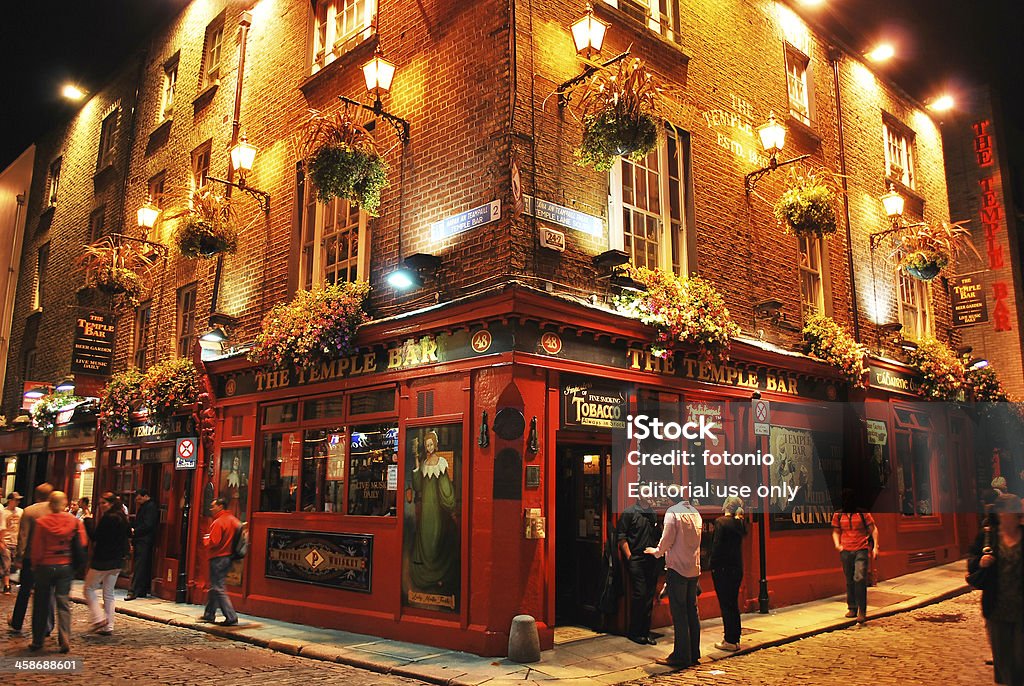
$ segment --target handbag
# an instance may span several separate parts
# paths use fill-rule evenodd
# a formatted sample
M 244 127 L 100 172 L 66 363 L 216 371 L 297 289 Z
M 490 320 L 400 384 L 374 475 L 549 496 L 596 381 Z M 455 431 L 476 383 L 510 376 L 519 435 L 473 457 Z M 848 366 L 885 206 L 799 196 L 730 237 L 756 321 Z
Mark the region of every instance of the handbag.
M 87 551 L 85 547 L 81 542 L 78 530 L 76 529 L 72 536 L 70 543 L 71 549 L 72 567 L 77 571 L 82 570 L 85 566 L 87 562 Z

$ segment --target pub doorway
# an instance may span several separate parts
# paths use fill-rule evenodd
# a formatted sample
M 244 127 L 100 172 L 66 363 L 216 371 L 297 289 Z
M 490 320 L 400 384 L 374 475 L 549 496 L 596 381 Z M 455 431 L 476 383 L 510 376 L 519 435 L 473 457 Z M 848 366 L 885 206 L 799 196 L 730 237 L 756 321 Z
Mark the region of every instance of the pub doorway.
M 559 443 L 556 452 L 557 485 L 556 489 L 555 612 L 556 624 L 582 626 L 597 630 L 606 630 L 607 618 L 601 610 L 601 597 L 607 571 L 605 547 L 614 530 L 611 502 L 611 446 L 604 443 Z

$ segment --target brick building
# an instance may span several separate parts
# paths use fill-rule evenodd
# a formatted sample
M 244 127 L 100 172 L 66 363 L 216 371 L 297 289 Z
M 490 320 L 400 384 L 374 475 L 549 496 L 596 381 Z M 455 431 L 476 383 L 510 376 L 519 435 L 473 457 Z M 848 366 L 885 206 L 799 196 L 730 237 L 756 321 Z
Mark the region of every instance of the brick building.
M 537 617 L 545 647 L 558 624 L 589 623 L 622 629 L 624 609 L 602 620 L 598 604 L 602 550 L 617 521 L 613 423 L 588 421 L 573 408 L 598 406 L 605 415 L 658 407 L 717 417 L 729 449 L 752 450 L 751 392 L 775 402 L 766 449 L 803 442 L 834 471 L 870 463 L 886 548 L 879 564 L 883 577 L 959 557 L 972 520 L 956 514 L 974 501 L 971 467 L 967 420 L 918 407 L 913 372 L 899 361 L 890 323 L 901 323 L 906 340 L 931 335 L 956 343 L 946 289 L 899 276 L 887 241 L 870 238 L 890 226 L 878 199 L 892 183 L 906 199 L 908 222 L 949 219 L 940 131 L 918 103 L 784 5 L 761 1 L 652 3 L 599 2 L 594 14 L 610 26 L 602 60 L 630 48 L 662 85 L 667 122 L 654 153 L 600 172 L 573 163 L 580 136 L 578 90 L 563 107 L 556 90 L 581 72 L 569 29 L 584 7 L 554 3 L 377 4 L 371 0 L 193 2 L 63 128 L 38 143 L 23 259 L 16 314 L 3 407 L 20 407 L 25 381 L 48 385 L 68 372 L 73 330 L 66 308 L 102 314 L 105 305 L 75 294 L 83 278 L 72 266 L 83 245 L 112 232 L 162 245 L 171 244 L 169 223 L 137 230 L 134 212 L 150 198 L 164 204 L 213 177 L 238 182 L 227 153 L 242 132 L 259 152 L 245 183 L 270 195 L 266 212 L 252 193 L 231 189 L 243 228 L 238 252 L 213 261 L 159 253 L 138 308 L 118 311 L 113 369 L 200 354 L 196 338 L 214 325 L 227 326 L 228 341 L 202 365 L 216 411 L 216 439 L 202 447 L 195 472 L 174 469 L 176 440 L 198 432 L 189 412 L 164 428 L 139 422 L 125 439 L 106 440 L 85 409 L 48 437 L 27 429 L 1 436 L 3 454 L 31 456 L 33 468 L 18 463 L 20 491 L 45 475 L 70 488 L 96 465 L 96 487 L 128 495 L 143 485 L 157 495 L 164 527 L 156 552 L 154 593 L 198 603 L 206 571 L 199 542 L 210 498 L 223 493 L 249 527 L 253 553 L 230 577 L 237 607 L 248 612 L 502 655 L 511 617 L 523 611 Z M 353 105 L 351 111 L 368 122 L 391 170 L 377 218 L 342 201 L 317 204 L 301 155 L 301 129 L 310 109 L 338 112 L 340 95 L 366 102 L 360 67 L 379 48 L 398 69 L 381 108 L 409 122 L 408 142 L 385 120 Z M 740 330 L 727 363 L 711 364 L 684 346 L 664 358 L 652 354 L 652 330 L 612 307 L 616 286 L 594 257 L 622 250 L 637 264 L 705 277 L 721 292 Z M 270 307 L 303 288 L 353 277 L 370 280 L 372 321 L 360 329 L 356 354 L 320 368 L 267 370 L 244 356 Z M 828 528 L 832 507 L 820 480 L 817 499 L 773 516 L 748 539 L 743 605 L 757 605 L 757 539 L 767 541 L 768 597 L 777 606 L 841 590 Z M 756 131 L 773 113 L 789 130 L 782 161 L 806 154 L 805 164 L 843 176 L 839 231 L 827 239 L 798 239 L 781 231 L 771 209 L 788 184 L 785 169 L 760 177 L 748 193 L 747 176 L 769 164 Z M 813 313 L 827 314 L 853 331 L 872 351 L 868 389 L 851 389 L 835 368 L 798 352 L 802 323 Z M 423 288 L 402 294 L 384 277 L 414 254 L 440 258 Z M 721 503 L 707 498 L 701 508 L 710 523 Z M 700 599 L 704 617 L 717 611 L 710 592 Z M 940 445 L 952 446 L 954 460 L 932 460 Z M 723 482 L 737 475 L 724 469 L 700 477 Z M 865 401 L 858 412 L 832 402 Z

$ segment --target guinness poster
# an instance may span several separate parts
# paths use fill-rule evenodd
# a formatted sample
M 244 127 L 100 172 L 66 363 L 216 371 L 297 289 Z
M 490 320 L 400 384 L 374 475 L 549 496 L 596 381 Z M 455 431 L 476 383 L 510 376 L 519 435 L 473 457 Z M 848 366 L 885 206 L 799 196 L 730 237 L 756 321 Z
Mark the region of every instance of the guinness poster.
M 837 490 L 842 474 L 842 435 L 773 426 L 770 431 L 769 443 L 774 462 L 769 468 L 770 486 L 777 487 L 785 483 L 793 497 L 788 500 L 781 496 L 769 503 L 772 530 L 830 528 L 832 516 L 835 510 L 833 493 L 838 496 Z
M 268 529 L 265 576 L 271 578 L 306 583 L 367 593 L 371 592 L 372 570 L 373 536 L 366 534 L 352 534 Z

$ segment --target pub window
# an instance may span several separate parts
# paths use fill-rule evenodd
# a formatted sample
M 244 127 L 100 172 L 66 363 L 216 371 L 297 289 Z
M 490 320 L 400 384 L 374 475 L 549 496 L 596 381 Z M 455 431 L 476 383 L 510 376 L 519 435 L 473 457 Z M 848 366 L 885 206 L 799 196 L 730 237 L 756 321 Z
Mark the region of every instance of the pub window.
M 630 255 L 632 264 L 639 267 L 660 268 L 683 274 L 687 268 L 685 250 L 687 174 L 685 174 L 688 139 L 669 126 L 657 147 L 639 162 L 622 157 L 610 170 L 610 247 L 623 250 Z
M 344 402 L 343 404 L 344 397 L 339 395 L 307 401 L 303 405 L 303 420 L 312 420 L 334 418 L 343 416 Z
M 917 340 L 927 337 L 931 334 L 933 325 L 931 313 L 930 288 L 928 283 L 912 278 L 901 270 L 897 270 L 897 280 L 899 311 L 899 321 L 903 324 L 902 335 L 906 340 Z
M 298 403 L 293 402 L 267 406 L 263 408 L 262 423 L 266 425 L 285 424 L 295 422 L 298 416 Z
M 785 53 L 789 106 L 791 115 L 806 125 L 811 125 L 811 99 L 810 62 L 809 56 L 787 43 Z
M 56 205 L 57 201 L 60 178 L 61 174 L 62 158 L 58 158 L 50 164 L 48 175 L 48 190 L 47 194 L 48 206 L 52 207 Z
M 302 459 L 301 450 L 302 441 L 300 432 L 294 431 L 265 433 L 263 440 L 260 511 L 275 512 L 296 512 L 298 501 L 298 485 L 300 464 Z
M 670 41 L 677 43 L 681 42 L 681 38 L 678 0 L 605 0 L 607 4 L 616 7 L 629 16 Z
M 116 109 L 104 118 L 101 125 L 100 139 L 97 164 L 97 169 L 102 169 L 109 165 L 113 164 L 114 153 L 118 119 L 118 110 Z
M 37 348 L 32 347 L 25 350 L 23 357 L 23 381 L 32 381 L 36 370 L 37 356 Z
M 105 223 L 105 206 L 100 206 L 91 213 L 89 219 L 89 242 L 94 243 L 104 235 Z
M 909 188 L 915 188 L 914 159 L 913 149 L 914 139 L 913 132 L 889 116 L 883 116 L 883 123 L 885 174 L 887 178 L 894 180 Z
M 349 488 L 348 515 L 396 515 L 396 489 L 388 489 L 389 480 L 397 484 L 398 456 L 398 423 L 363 425 L 353 427 L 349 442 Z
M 798 239 L 799 259 L 799 275 L 803 322 L 807 321 L 812 317 L 819 314 L 825 314 L 824 277 L 823 241 L 820 237 L 814 236 L 800 235 Z
M 344 484 L 345 477 L 344 464 L 344 455 L 346 439 L 344 426 L 316 429 L 308 429 L 303 432 L 301 483 L 301 511 L 306 512 L 343 512 Z
M 314 5 L 313 35 L 311 43 L 313 51 L 311 73 L 315 73 L 373 34 L 377 5 L 376 0 L 318 0 Z
M 134 365 L 140 372 L 144 372 L 147 367 L 147 360 L 148 344 L 152 311 L 152 306 L 151 302 L 146 302 L 136 308 L 134 328 L 134 340 L 133 361 Z
M 302 288 L 308 290 L 318 286 L 367 279 L 369 275 L 370 240 L 367 222 L 368 216 L 356 203 L 340 198 L 336 198 L 325 204 L 317 202 L 315 190 L 311 186 L 307 191 L 299 270 Z
M 196 324 L 196 307 L 197 285 L 193 283 L 178 289 L 177 298 L 177 316 L 176 349 L 178 357 L 188 357 L 191 353 L 192 340 Z
M 931 516 L 935 514 L 935 504 L 936 491 L 931 467 L 932 461 L 928 437 L 932 430 L 932 423 L 926 414 L 896 409 L 896 468 L 897 486 L 900 502 L 900 512 L 905 516 Z
M 365 415 L 386 412 L 393 412 L 395 408 L 396 393 L 394 387 L 384 389 L 355 393 L 349 396 L 350 407 L 349 411 L 351 415 Z

